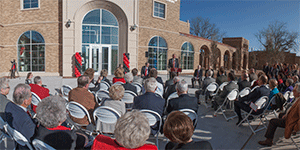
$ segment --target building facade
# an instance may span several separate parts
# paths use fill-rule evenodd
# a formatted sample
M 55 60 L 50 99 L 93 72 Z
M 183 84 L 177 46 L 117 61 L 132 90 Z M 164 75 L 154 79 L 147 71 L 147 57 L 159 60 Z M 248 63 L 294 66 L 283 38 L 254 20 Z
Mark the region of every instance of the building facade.
M 1 9 L 0 32 L 2 39 L 0 45 L 1 57 L 0 62 L 0 76 L 7 76 L 11 65 L 10 61 L 15 59 L 18 65 L 18 70 L 21 76 L 33 71 L 35 75 L 51 76 L 56 75 L 67 77 L 74 76 L 74 53 L 79 52 L 82 57 L 82 71 L 88 68 L 94 68 L 97 75 L 103 69 L 107 69 L 109 74 L 113 74 L 116 67 L 123 62 L 123 53 L 130 53 L 130 68 L 136 68 L 141 69 L 145 62 L 149 62 L 151 66 L 156 68 L 161 73 L 167 73 L 167 61 L 171 58 L 172 54 L 176 54 L 184 73 L 192 73 L 195 68 L 200 64 L 206 68 L 213 64 L 216 68 L 223 66 L 228 69 L 240 69 L 248 67 L 248 49 L 249 41 L 243 38 L 224 38 L 222 43 L 216 43 L 217 49 L 213 51 L 211 48 L 213 41 L 195 36 L 189 34 L 190 30 L 189 22 L 180 21 L 180 0 L 70 0 L 1 0 Z

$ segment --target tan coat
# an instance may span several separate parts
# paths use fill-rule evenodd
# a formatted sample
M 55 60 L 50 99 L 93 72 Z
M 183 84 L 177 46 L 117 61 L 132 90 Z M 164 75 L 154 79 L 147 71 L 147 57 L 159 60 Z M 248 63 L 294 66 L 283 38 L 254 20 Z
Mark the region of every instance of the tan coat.
M 286 116 L 285 129 L 285 137 L 286 139 L 290 138 L 293 131 L 297 132 L 298 130 L 299 132 L 300 122 L 300 100 L 298 97 L 296 101 L 293 105 L 292 105 L 290 110 L 288 112 Z
M 94 124 L 93 115 L 92 117 L 94 109 L 98 107 L 98 105 L 93 94 L 91 93 L 86 89 L 77 87 L 77 88 L 72 89 L 69 93 L 69 101 L 74 101 L 79 103 L 85 107 L 89 113 L 91 119 L 93 124 Z M 88 125 L 89 123 L 87 116 L 86 116 L 83 118 L 77 118 L 70 116 L 71 119 L 75 122 L 80 124 L 84 124 Z

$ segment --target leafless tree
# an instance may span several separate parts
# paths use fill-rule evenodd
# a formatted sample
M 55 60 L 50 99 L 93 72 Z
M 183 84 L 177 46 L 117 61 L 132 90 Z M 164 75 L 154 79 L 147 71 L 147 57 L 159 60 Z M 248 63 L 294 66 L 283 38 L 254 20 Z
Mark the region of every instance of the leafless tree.
M 219 60 L 218 62 L 220 55 L 220 51 L 217 47 L 217 41 L 212 41 L 210 46 L 211 50 L 212 54 L 211 52 L 210 58 L 211 57 L 210 59 L 211 63 L 215 70 L 216 68 L 217 70 L 217 66 L 219 62 Z
M 299 33 L 297 32 L 290 32 L 287 28 L 286 23 L 278 21 L 273 21 L 275 22 L 270 22 L 270 23 L 267 28 L 264 28 L 261 30 L 256 34 L 255 35 L 260 43 L 263 45 L 264 49 L 266 52 L 266 61 L 273 63 L 277 61 L 284 61 L 284 58 L 282 57 L 284 52 L 295 52 L 300 50 L 297 47 L 296 39 L 298 38 Z
M 193 18 L 190 23 L 190 33 L 197 36 L 209 39 L 216 41 L 221 41 L 222 39 L 225 35 L 225 33 L 221 32 L 219 28 L 215 25 L 217 24 L 210 23 L 210 20 L 208 18 L 196 17 L 197 18 Z

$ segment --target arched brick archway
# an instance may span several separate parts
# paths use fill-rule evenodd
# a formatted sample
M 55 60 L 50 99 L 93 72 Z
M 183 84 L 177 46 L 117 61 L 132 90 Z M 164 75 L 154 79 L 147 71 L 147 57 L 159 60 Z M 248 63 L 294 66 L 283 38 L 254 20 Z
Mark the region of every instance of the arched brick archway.
M 209 64 L 209 58 L 210 52 L 208 46 L 204 45 L 200 48 L 199 61 L 199 65 L 201 65 L 203 67 L 208 68 Z
M 236 57 L 236 53 L 235 51 L 232 55 L 232 69 L 235 70 L 237 65 L 236 62 L 237 62 Z
M 221 67 L 221 60 L 222 62 L 221 57 L 221 51 L 218 47 L 217 50 L 217 54 L 218 52 L 217 57 L 218 55 L 217 60 L 217 62 L 215 67 L 216 69 Z
M 227 50 L 226 49 L 224 56 L 224 68 L 227 69 L 231 69 L 230 66 L 230 52 Z

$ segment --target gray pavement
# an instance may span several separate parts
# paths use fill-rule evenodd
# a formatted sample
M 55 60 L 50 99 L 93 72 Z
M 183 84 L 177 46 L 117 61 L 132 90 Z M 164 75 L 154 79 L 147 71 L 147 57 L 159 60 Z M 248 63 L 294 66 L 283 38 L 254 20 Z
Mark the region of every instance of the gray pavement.
M 246 123 L 239 127 L 236 126 L 237 119 L 236 118 L 227 122 L 221 114 L 218 114 L 215 118 L 213 115 L 214 112 L 212 108 L 207 108 L 203 105 L 199 105 L 198 116 L 198 123 L 193 136 L 193 140 L 205 140 L 209 141 L 212 145 L 214 149 L 296 149 L 291 140 L 283 138 L 284 133 L 284 129 L 278 128 L 275 135 L 274 143 L 277 143 L 271 147 L 266 147 L 260 146 L 257 142 L 265 139 L 264 136 L 266 129 L 265 129 L 254 134 L 253 135 Z M 76 78 L 49 77 L 42 77 L 43 84 L 47 85 L 47 88 L 49 88 L 51 94 L 55 95 L 56 91 L 55 89 L 59 89 L 63 85 L 69 85 L 73 88 L 77 86 Z M 12 95 L 13 89 L 18 83 L 24 83 L 26 77 L 22 77 L 10 80 L 10 84 L 11 90 L 8 96 L 9 99 L 12 99 Z M 160 134 L 159 145 L 159 149 L 164 149 L 167 142 L 167 138 Z M 184 75 L 179 77 L 186 81 L 191 85 L 191 75 Z M 189 88 L 189 94 L 193 96 L 197 89 L 197 85 L 196 88 Z M 300 147 L 300 136 L 296 136 L 295 140 Z M 162 77 L 163 81 L 167 81 L 167 75 L 159 75 Z M 11 141 L 9 139 L 8 144 L 10 150 L 13 146 Z M 267 116 L 268 120 L 275 117 L 273 115 Z M 227 115 L 229 116 L 235 114 L 232 112 L 228 112 Z M 3 143 L 0 144 L 0 149 L 3 149 Z M 259 121 L 256 121 L 252 124 L 259 124 Z M 107 77 L 111 80 L 113 76 Z M 154 140 L 148 140 L 151 142 Z M 266 125 L 269 123 L 267 121 Z

